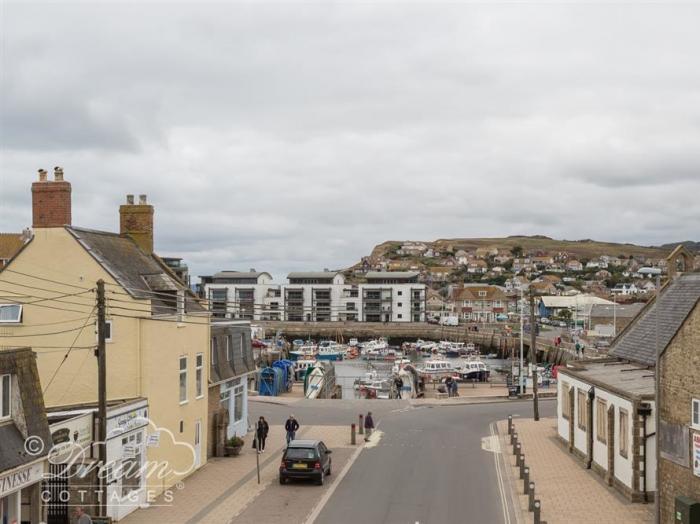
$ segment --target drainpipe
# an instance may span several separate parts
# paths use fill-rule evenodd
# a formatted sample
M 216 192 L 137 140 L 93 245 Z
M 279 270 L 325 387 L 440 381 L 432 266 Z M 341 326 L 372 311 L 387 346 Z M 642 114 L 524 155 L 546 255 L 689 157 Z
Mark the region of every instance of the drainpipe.
M 586 469 L 591 469 L 592 465 L 593 457 L 593 414 L 595 395 L 595 388 L 593 385 L 588 392 L 588 404 L 587 431 L 587 447 L 588 455 L 586 461 Z
M 638 408 L 637 413 L 643 417 L 643 435 L 642 439 L 643 453 L 643 472 L 642 481 L 643 497 L 644 503 L 648 503 L 647 484 L 647 439 L 655 435 L 657 433 L 654 433 L 647 435 L 647 417 L 651 415 L 652 411 L 651 406 L 647 403 L 643 403 Z

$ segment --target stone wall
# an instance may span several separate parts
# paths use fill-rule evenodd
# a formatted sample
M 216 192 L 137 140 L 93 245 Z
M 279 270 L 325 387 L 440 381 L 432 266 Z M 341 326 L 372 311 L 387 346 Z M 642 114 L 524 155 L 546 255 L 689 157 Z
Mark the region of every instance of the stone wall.
M 700 477 L 693 475 L 692 445 L 693 433 L 700 433 L 700 428 L 696 430 L 692 429 L 691 411 L 692 399 L 700 399 L 700 333 L 700 305 L 696 305 L 686 321 L 662 355 L 660 363 L 660 417 L 663 422 L 685 426 L 690 433 L 689 440 L 689 467 L 681 466 L 662 457 L 659 462 L 659 477 L 661 512 L 661 522 L 673 522 L 675 498 L 681 495 L 700 501 Z

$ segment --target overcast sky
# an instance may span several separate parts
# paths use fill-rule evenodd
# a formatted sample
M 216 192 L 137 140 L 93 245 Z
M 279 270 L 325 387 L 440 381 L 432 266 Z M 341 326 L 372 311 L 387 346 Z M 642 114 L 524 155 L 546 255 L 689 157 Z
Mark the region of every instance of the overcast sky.
M 700 238 L 700 6 L 685 4 L 600 4 L 379 2 L 233 3 L 40 3 L 2 1 L 0 231 L 18 231 L 32 223 L 30 185 L 39 169 L 61 165 L 73 187 L 73 224 L 118 231 L 118 207 L 128 193 L 146 193 L 156 209 L 155 243 L 159 254 L 183 256 L 196 275 L 227 269 L 257 268 L 282 277 L 288 271 L 347 267 L 384 240 L 539 234 L 568 239 L 588 238 L 649 244 Z

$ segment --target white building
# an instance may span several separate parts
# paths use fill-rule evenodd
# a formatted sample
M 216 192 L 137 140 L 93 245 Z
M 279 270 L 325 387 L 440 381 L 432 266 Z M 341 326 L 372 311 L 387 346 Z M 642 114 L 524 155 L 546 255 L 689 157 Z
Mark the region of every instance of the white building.
M 209 277 L 202 277 L 202 289 L 211 304 L 214 315 L 219 317 L 258 320 L 317 321 L 416 322 L 425 322 L 426 298 L 426 285 L 418 282 L 419 273 L 411 271 L 371 271 L 365 274 L 366 283 L 346 283 L 343 273 L 325 270 L 318 272 L 293 272 L 288 275 L 288 284 L 274 284 L 269 273 L 252 271 L 248 272 L 224 271 Z
M 611 289 L 611 293 L 624 296 L 633 295 L 639 293 L 640 289 L 633 283 L 618 283 Z

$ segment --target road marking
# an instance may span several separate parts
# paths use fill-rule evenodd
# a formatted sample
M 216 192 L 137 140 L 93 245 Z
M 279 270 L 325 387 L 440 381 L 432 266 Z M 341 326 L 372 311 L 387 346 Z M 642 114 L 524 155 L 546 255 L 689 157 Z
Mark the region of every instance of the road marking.
M 494 461 L 497 477 L 498 485 L 504 520 L 504 524 L 510 524 L 510 515 L 507 507 L 505 493 L 505 489 L 498 461 L 500 453 L 494 453 Z M 491 439 L 498 439 L 498 436 L 495 431 L 494 423 L 490 424 Z M 482 447 L 483 445 L 483 439 L 482 440 Z
M 501 449 L 499 437 L 495 435 L 484 437 L 481 440 L 481 446 L 482 450 L 495 453 L 500 453 Z
M 365 447 L 368 448 L 372 448 L 377 446 L 382 437 L 384 433 L 382 431 L 376 430 L 375 430 L 372 434 L 367 442 L 366 441 Z

